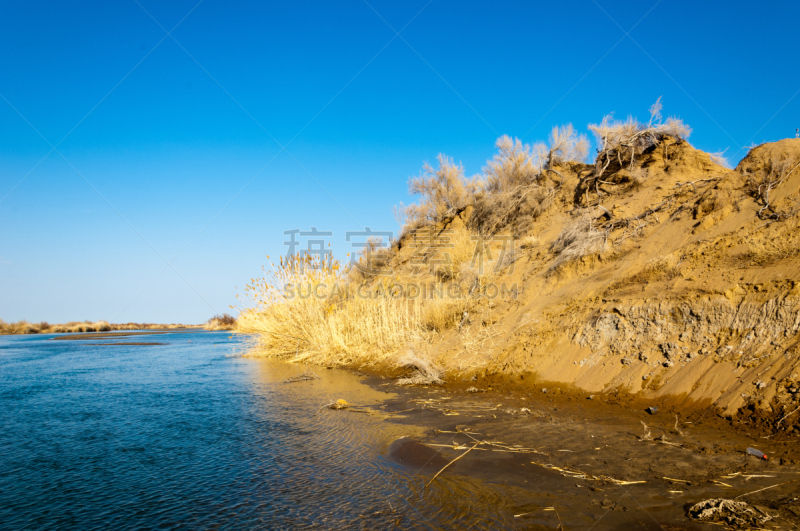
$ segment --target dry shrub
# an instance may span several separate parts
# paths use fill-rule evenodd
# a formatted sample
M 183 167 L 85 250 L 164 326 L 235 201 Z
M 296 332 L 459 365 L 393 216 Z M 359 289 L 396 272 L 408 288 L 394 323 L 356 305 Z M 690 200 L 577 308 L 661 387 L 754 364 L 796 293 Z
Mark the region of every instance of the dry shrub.
M 418 347 L 409 349 L 399 358 L 396 364 L 399 367 L 411 371 L 409 375 L 396 381 L 396 385 L 426 385 L 442 383 L 442 378 L 444 374 L 444 369 L 438 364 L 435 361 L 428 351 Z
M 749 175 L 747 183 L 748 192 L 763 206 L 758 212 L 758 216 L 763 219 L 772 219 L 777 221 L 794 215 L 797 210 L 790 212 L 781 211 L 775 208 L 771 201 L 770 192 L 785 182 L 800 166 L 800 159 L 783 153 L 781 157 L 773 157 L 765 161 L 763 168 L 755 173 Z
M 556 125 L 552 130 L 549 139 L 547 163 L 546 166 L 550 168 L 555 165 L 561 165 L 570 162 L 582 162 L 586 160 L 589 150 L 589 143 L 585 135 L 577 135 L 571 123 L 560 127 Z
M 555 189 L 550 187 L 531 184 L 503 191 L 499 191 L 486 194 L 477 201 L 468 221 L 468 226 L 473 230 L 490 235 L 496 234 L 507 227 L 513 227 L 515 232 L 527 232 L 535 220 L 543 214 L 553 203 L 555 196 Z
M 556 126 L 552 129 L 548 143 L 538 142 L 532 145 L 524 144 L 518 139 L 503 135 L 496 141 L 497 153 L 484 169 L 486 180 L 486 189 L 488 193 L 513 192 L 519 188 L 529 186 L 542 179 L 544 171 L 556 171 L 553 167 L 570 162 L 583 162 L 588 154 L 589 143 L 584 135 L 578 135 L 571 123 L 563 126 Z
M 1 320 L 0 321 L 0 334 L 33 334 L 40 333 L 42 329 L 39 325 L 23 320 L 13 323 L 7 323 Z
M 578 218 L 567 224 L 553 243 L 550 249 L 558 256 L 549 269 L 552 271 L 569 262 L 603 250 L 606 240 L 606 233 L 594 228 L 591 215 L 583 212 Z
M 523 143 L 517 138 L 513 139 L 507 135 L 503 135 L 495 142 L 498 151 L 484 169 L 484 173 L 486 177 L 486 188 L 488 192 L 493 193 L 512 190 L 534 183 L 541 174 L 546 160 L 547 148 L 543 143 L 537 143 L 532 147 Z
M 37 323 L 33 323 L 23 320 L 15 323 L 6 323 L 0 320 L 0 334 L 30 334 L 53 333 L 69 333 L 84 332 L 109 331 L 117 328 L 117 325 L 111 325 L 106 321 L 102 321 L 92 322 L 88 321 L 82 322 L 71 322 L 64 324 L 51 325 L 44 321 Z
M 732 167 L 731 163 L 725 155 L 726 150 L 716 152 L 712 153 L 708 153 L 712 162 L 727 169 L 731 169 Z
M 463 166 L 454 164 L 452 159 L 440 153 L 437 158 L 440 166 L 435 169 L 425 161 L 422 174 L 409 180 L 409 190 L 411 194 L 421 196 L 419 203 L 406 206 L 401 204 L 395 210 L 395 214 L 405 231 L 413 230 L 427 224 L 435 223 L 456 214 L 474 202 L 474 197 L 480 188 L 481 184 L 477 178 L 465 178 Z
M 793 218 L 785 222 L 784 229 L 781 234 L 772 236 L 754 237 L 749 239 L 747 257 L 757 264 L 762 265 L 773 263 L 796 256 L 800 253 L 800 224 L 797 217 Z

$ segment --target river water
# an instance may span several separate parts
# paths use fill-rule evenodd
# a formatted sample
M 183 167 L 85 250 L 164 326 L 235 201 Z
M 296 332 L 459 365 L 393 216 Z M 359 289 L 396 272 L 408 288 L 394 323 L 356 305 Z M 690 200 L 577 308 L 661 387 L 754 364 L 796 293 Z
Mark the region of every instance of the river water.
M 513 515 L 503 504 L 503 492 L 467 478 L 438 483 L 422 491 L 431 474 L 398 465 L 387 456 L 390 443 L 404 436 L 418 436 L 422 429 L 386 421 L 377 415 L 319 409 L 338 397 L 359 405 L 376 405 L 392 396 L 364 385 L 356 375 L 343 371 L 315 369 L 321 380 L 284 384 L 286 378 L 300 374 L 304 367 L 241 357 L 246 345 L 227 332 L 176 332 L 133 339 L 160 345 L 124 345 L 131 337 L 90 340 L 53 340 L 53 336 L 0 336 L 0 529 L 404 529 L 513 528 Z

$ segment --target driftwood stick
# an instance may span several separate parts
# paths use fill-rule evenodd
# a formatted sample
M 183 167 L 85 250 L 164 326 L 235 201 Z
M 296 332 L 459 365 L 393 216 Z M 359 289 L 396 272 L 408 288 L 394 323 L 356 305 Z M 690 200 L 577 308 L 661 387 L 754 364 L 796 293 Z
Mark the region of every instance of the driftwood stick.
M 800 406 L 797 407 L 797 408 L 780 419 L 776 424 L 776 426 L 778 425 L 784 420 L 799 410 L 800 410 Z
M 477 447 L 477 446 L 482 443 L 478 442 L 471 447 L 462 454 L 455 458 L 447 464 L 438 472 L 434 476 L 425 486 L 425 489 L 446 469 L 451 465 L 468 454 L 471 451 Z
M 796 480 L 791 480 L 786 482 L 785 482 L 774 485 L 757 490 L 742 494 L 733 498 L 735 499 L 752 494 L 777 487 L 791 482 Z

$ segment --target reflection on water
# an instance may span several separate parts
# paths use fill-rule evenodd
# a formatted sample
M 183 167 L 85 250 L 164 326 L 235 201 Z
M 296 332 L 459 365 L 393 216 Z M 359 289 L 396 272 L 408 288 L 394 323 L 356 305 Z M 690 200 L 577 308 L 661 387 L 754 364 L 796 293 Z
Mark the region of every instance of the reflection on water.
M 322 379 L 287 384 L 282 381 L 303 371 L 303 367 L 231 356 L 241 347 L 236 339 L 223 332 L 159 335 L 160 345 L 97 346 L 85 341 L 49 341 L 46 336 L 0 336 L 0 529 L 136 529 L 140 528 L 223 529 L 382 529 L 515 528 L 511 500 L 522 495 L 455 475 L 442 475 L 430 488 L 422 490 L 431 473 L 403 467 L 387 458 L 388 445 L 398 437 L 419 435 L 419 429 L 386 422 L 376 415 L 319 408 L 338 397 L 359 405 L 377 404 L 388 396 L 360 383 L 358 377 L 345 372 L 313 368 Z

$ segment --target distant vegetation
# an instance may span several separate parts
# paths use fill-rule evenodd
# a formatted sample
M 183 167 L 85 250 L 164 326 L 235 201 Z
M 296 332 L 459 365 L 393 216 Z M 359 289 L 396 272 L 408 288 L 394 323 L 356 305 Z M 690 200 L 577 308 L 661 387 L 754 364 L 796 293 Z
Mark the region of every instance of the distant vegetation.
M 236 325 L 236 318 L 235 318 L 227 313 L 216 315 L 209 319 L 204 326 L 204 329 L 213 331 L 218 330 L 233 330 Z
M 51 325 L 47 322 L 32 323 L 24 320 L 13 323 L 7 323 L 0 318 L 0 335 L 21 334 L 41 334 L 64 333 L 97 332 L 120 330 L 170 329 L 181 328 L 190 328 L 197 325 L 169 324 L 137 323 L 111 324 L 106 321 L 96 321 L 72 322 Z

